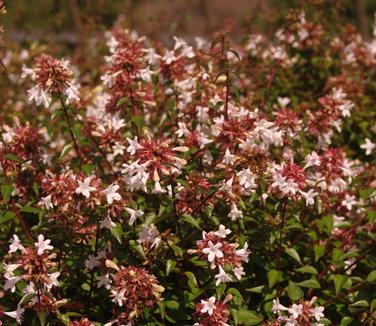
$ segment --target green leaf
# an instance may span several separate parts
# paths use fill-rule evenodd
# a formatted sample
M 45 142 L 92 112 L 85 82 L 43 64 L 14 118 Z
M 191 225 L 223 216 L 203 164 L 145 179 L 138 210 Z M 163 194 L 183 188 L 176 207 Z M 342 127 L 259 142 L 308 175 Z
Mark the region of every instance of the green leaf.
M 268 281 L 269 285 L 269 288 L 272 288 L 276 283 L 280 281 L 282 273 L 279 271 L 272 269 L 274 270 L 270 270 L 267 274 Z
M 290 280 L 287 289 L 287 293 L 289 297 L 292 301 L 294 301 L 298 300 L 304 296 L 304 293 L 298 285 L 291 281 Z
M 347 317 L 343 317 L 341 321 L 340 326 L 346 326 L 350 325 L 350 324 L 353 320 L 353 318 L 352 317 L 346 316 Z
M 325 246 L 323 245 L 314 245 L 315 262 L 316 262 L 324 255 L 325 251 Z
M 4 223 L 16 217 L 16 214 L 14 212 L 10 211 L 6 211 L 0 218 L 0 224 Z
M 66 144 L 68 145 L 65 145 L 61 153 L 60 158 L 64 157 L 65 155 L 69 153 L 72 149 L 73 148 L 71 144 Z
M 33 207 L 27 206 L 25 206 L 20 209 L 21 212 L 32 213 L 37 214 L 41 212 L 41 210 Z
M 4 201 L 7 203 L 13 190 L 13 185 L 9 184 L 5 184 L 1 185 L 1 193 Z
M 184 274 L 187 276 L 188 280 L 188 286 L 192 289 L 190 290 L 195 289 L 198 287 L 197 281 L 195 275 L 191 272 L 185 272 Z
M 117 223 L 116 226 L 110 228 L 110 231 L 111 233 L 120 244 L 121 244 L 122 240 L 122 225 L 119 223 Z
M 367 277 L 367 282 L 370 282 L 371 283 L 376 281 L 376 270 L 374 270 L 370 272 Z
M 5 154 L 5 158 L 8 160 L 16 161 L 17 162 L 21 162 L 21 160 L 15 155 L 11 153 L 7 153 L 9 154 Z
M 190 224 L 196 228 L 200 230 L 202 230 L 200 226 L 199 225 L 198 221 L 193 217 L 192 216 L 187 214 L 183 214 L 182 218 L 181 219 L 186 222 Z
M 243 297 L 241 293 L 235 288 L 230 288 L 228 291 L 228 293 L 232 295 L 232 301 L 236 306 L 240 306 L 241 305 L 245 302 Z
M 314 267 L 310 266 L 305 266 L 301 267 L 297 269 L 294 270 L 301 273 L 305 273 L 317 275 L 318 273 L 316 269 Z
M 261 294 L 263 290 L 266 287 L 264 286 L 259 286 L 255 287 L 246 289 L 247 292 L 257 293 Z
M 173 260 L 169 259 L 166 264 L 166 275 L 169 275 L 176 265 L 177 262 Z
M 297 251 L 293 248 L 286 248 L 285 252 L 294 259 L 300 264 L 302 265 L 301 259 Z
M 82 166 L 82 170 L 85 174 L 85 175 L 89 176 L 91 175 L 93 170 L 95 166 L 92 164 L 86 164 Z
M 345 284 L 348 278 L 348 276 L 346 275 L 334 275 L 334 283 L 336 296 L 339 293 Z
M 178 310 L 179 308 L 179 303 L 177 301 L 173 300 L 166 300 L 165 303 L 166 307 L 173 310 Z
M 129 106 L 131 103 L 130 99 L 127 97 L 123 97 L 119 99 L 116 106 L 119 107 L 124 105 Z
M 313 279 L 308 279 L 310 280 L 307 280 L 297 283 L 296 284 L 303 287 L 312 288 L 321 288 L 321 287 L 317 280 Z
M 263 321 L 263 317 L 259 315 L 258 315 L 254 312 L 243 309 L 236 310 L 231 308 L 231 312 L 233 316 L 236 325 L 240 324 L 243 325 L 250 326 L 254 325 L 258 325 Z
M 139 243 L 134 240 L 130 240 L 129 242 L 132 249 L 133 249 L 138 253 L 145 259 L 147 259 L 147 258 L 142 247 Z

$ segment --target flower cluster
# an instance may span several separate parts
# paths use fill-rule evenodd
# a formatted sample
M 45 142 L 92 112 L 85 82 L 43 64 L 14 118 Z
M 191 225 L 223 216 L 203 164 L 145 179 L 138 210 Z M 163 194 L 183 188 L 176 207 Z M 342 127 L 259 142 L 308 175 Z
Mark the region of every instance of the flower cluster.
M 224 225 L 220 225 L 218 231 L 212 231 L 208 233 L 204 231 L 202 235 L 203 239 L 196 242 L 197 250 L 191 250 L 190 252 L 198 255 L 203 258 L 207 259 L 210 264 L 210 268 L 214 269 L 218 268 L 218 273 L 215 277 L 217 286 L 221 283 L 231 282 L 234 279 L 224 270 L 227 269 L 239 280 L 245 275 L 243 264 L 249 261 L 249 253 L 247 241 L 244 245 L 243 248 L 239 249 L 239 243 L 229 243 L 226 239 L 231 232 L 231 230 L 227 229 Z
M 293 304 L 289 307 L 285 307 L 280 303 L 278 298 L 273 301 L 273 305 L 272 312 L 278 316 L 276 320 L 267 325 L 280 325 L 293 326 L 297 325 L 308 326 L 312 325 L 315 326 L 322 326 L 326 324 L 320 323 L 324 317 L 324 307 L 313 304 L 317 301 L 317 297 L 312 297 L 311 301 L 303 301 L 298 304 Z
M 106 263 L 107 266 L 116 270 L 116 273 L 111 275 L 112 280 L 108 280 L 110 284 L 110 289 L 112 300 L 117 306 L 121 307 L 121 311 L 116 322 L 126 322 L 132 324 L 133 320 L 138 318 L 145 308 L 154 306 L 161 298 L 161 294 L 165 289 L 161 286 L 160 286 L 156 278 L 145 269 L 134 266 L 118 266 L 112 262 L 107 260 Z
M 62 59 L 57 59 L 47 54 L 43 54 L 36 58 L 33 68 L 23 67 L 22 78 L 29 76 L 36 82 L 36 85 L 28 91 L 28 97 L 30 101 L 34 101 L 38 106 L 42 105 L 48 109 L 52 102 L 51 96 L 54 95 L 59 97 L 66 96 L 65 104 L 70 104 L 79 101 L 79 93 L 78 86 L 69 67 L 69 61 Z
M 201 300 L 201 302 L 196 305 L 195 310 L 195 314 L 196 318 L 199 322 L 195 323 L 194 326 L 213 326 L 217 325 L 224 326 L 229 326 L 228 322 L 229 318 L 228 302 L 231 301 L 232 297 L 233 296 L 229 295 L 222 301 L 218 300 L 213 296 L 205 300 Z
M 52 272 L 52 270 L 56 270 L 57 264 L 54 260 L 57 254 L 48 252 L 55 248 L 50 244 L 52 240 L 46 239 L 41 233 L 38 237 L 38 241 L 34 243 L 34 246 L 24 247 L 21 242 L 18 236 L 14 234 L 10 242 L 9 251 L 12 263 L 4 264 L 4 277 L 6 281 L 4 285 L 4 292 L 9 290 L 14 293 L 18 284 L 25 283 L 26 285 L 23 290 L 24 295 L 18 304 L 16 312 L 12 314 L 7 313 L 8 316 L 16 318 L 17 323 L 21 324 L 22 315 L 26 308 L 30 308 L 38 312 L 43 312 L 47 314 L 50 312 L 55 312 L 58 305 L 59 304 L 52 294 L 51 289 L 59 286 L 58 277 L 61 275 L 59 271 Z

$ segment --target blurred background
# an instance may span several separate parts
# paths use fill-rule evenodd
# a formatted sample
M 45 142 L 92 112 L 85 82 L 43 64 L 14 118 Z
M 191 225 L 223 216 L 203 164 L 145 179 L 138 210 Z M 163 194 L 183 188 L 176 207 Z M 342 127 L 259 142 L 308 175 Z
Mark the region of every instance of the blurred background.
M 338 19 L 355 25 L 365 38 L 370 38 L 372 31 L 372 24 L 376 10 L 376 0 L 243 0 L 5 0 L 8 14 L 4 16 L 5 37 L 9 40 L 18 42 L 49 39 L 74 45 L 84 40 L 91 33 L 111 27 L 116 20 L 120 20 L 131 28 L 137 30 L 139 34 L 148 36 L 166 43 L 170 43 L 172 34 L 186 37 L 199 36 L 211 38 L 215 31 L 225 29 L 229 31 L 231 36 L 235 38 L 246 37 L 249 33 L 257 31 L 267 34 L 272 34 L 281 23 L 289 8 L 305 7 L 307 14 L 311 10 L 318 9 L 329 13 L 335 10 L 336 14 L 329 15 L 327 20 Z

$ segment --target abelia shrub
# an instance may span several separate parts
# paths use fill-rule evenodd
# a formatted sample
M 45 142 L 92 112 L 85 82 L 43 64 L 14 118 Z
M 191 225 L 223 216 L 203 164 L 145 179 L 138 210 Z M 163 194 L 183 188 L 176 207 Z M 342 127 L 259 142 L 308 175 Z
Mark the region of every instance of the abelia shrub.
M 281 28 L 271 37 L 259 34 L 246 35 L 244 42 L 234 42 L 227 33 L 219 33 L 211 41 L 201 38 L 191 42 L 173 36 L 173 45 L 165 46 L 124 27 L 121 20 L 110 31 L 88 35 L 88 58 L 77 60 L 66 46 L 51 47 L 36 43 L 19 45 L 5 44 L 1 63 L 6 69 L 0 80 L 0 180 L 1 186 L 0 219 L 3 287 L 0 293 L 0 319 L 4 325 L 67 325 L 71 326 L 170 325 L 220 326 L 231 325 L 371 325 L 375 322 L 376 296 L 375 224 L 376 210 L 376 109 L 376 24 L 372 39 L 364 40 L 354 28 L 324 18 L 327 14 L 312 4 L 312 11 L 292 10 Z M 0 1 L 0 13 L 5 14 L 4 4 Z

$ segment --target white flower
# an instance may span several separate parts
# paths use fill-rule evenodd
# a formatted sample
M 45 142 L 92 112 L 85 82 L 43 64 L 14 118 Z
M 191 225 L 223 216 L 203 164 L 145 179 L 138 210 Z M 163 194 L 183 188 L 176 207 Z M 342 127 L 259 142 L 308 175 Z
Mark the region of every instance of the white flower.
M 287 97 L 277 97 L 278 104 L 282 107 L 285 108 L 291 101 L 291 99 Z
M 35 102 L 39 107 L 42 103 L 46 109 L 47 108 L 50 106 L 51 100 L 51 96 L 37 85 L 27 91 L 28 95 L 28 100 L 31 101 L 35 101 Z
M 355 196 L 351 196 L 348 194 L 346 194 L 344 199 L 342 200 L 341 205 L 347 208 L 347 210 L 351 210 L 353 205 L 356 205 L 357 203 L 356 199 L 355 201 Z
M 216 282 L 215 285 L 217 286 L 221 283 L 227 283 L 232 281 L 232 279 L 224 270 L 220 264 L 219 266 L 219 273 L 215 275 Z
M 76 80 L 72 80 L 69 85 L 66 89 L 65 91 L 67 96 L 66 100 L 66 104 L 68 105 L 75 102 L 78 102 L 80 99 L 78 95 L 79 95 L 79 90 L 78 86 L 75 81 Z
M 149 244 L 152 246 L 150 247 L 157 246 L 161 239 L 159 236 L 159 232 L 155 225 L 153 224 L 152 224 L 148 227 L 149 226 L 144 226 L 142 230 L 139 234 L 139 239 L 136 241 L 141 244 L 144 243 Z
M 21 319 L 23 314 L 25 310 L 25 309 L 18 305 L 16 311 L 8 312 L 4 312 L 4 314 L 12 318 L 16 319 L 16 321 L 19 325 L 20 324 L 22 323 L 22 319 Z
M 4 271 L 4 276 L 6 279 L 10 279 L 10 278 L 14 277 L 14 270 L 15 270 L 20 266 L 22 265 L 18 264 L 8 264 L 4 263 L 3 265 Z
M 371 155 L 372 151 L 376 148 L 376 144 L 372 142 L 371 141 L 369 138 L 366 138 L 365 141 L 365 143 L 359 146 L 364 150 L 365 150 L 365 154 L 367 155 Z
M 186 41 L 184 39 L 176 37 L 177 36 L 173 36 L 174 42 L 175 40 L 174 50 L 176 50 L 180 48 L 181 47 L 186 47 L 187 45 Z
M 138 218 L 144 215 L 144 212 L 140 210 L 136 210 L 129 208 L 125 208 L 126 211 L 130 214 L 129 225 L 133 225 L 133 224 L 136 220 Z
M 93 255 L 89 255 L 88 259 L 85 262 L 85 266 L 88 270 L 92 270 L 96 267 L 97 267 L 101 265 L 101 262 Z
M 230 217 L 232 221 L 234 221 L 238 219 L 242 219 L 243 218 L 243 214 L 241 210 L 238 210 L 238 209 L 235 203 L 233 202 L 231 207 L 231 211 L 229 212 L 228 217 Z
M 178 128 L 175 132 L 175 133 L 179 138 L 183 136 L 184 134 L 184 136 L 188 136 L 190 133 L 190 132 L 187 127 L 185 122 L 178 122 Z
M 242 249 L 236 250 L 236 255 L 241 256 L 244 262 L 248 262 L 248 257 L 250 253 L 250 251 L 248 249 L 248 243 L 246 242 L 245 241 L 244 246 Z
M 225 154 L 222 161 L 223 164 L 233 165 L 234 162 L 236 157 L 235 155 L 231 154 L 230 150 L 227 148 L 225 152 Z
M 114 297 L 112 301 L 112 302 L 116 303 L 121 307 L 123 305 L 123 301 L 126 301 L 126 299 L 124 295 L 125 293 L 125 289 L 123 289 L 119 292 L 115 290 L 111 290 L 111 292 Z
M 323 312 L 325 308 L 321 306 L 317 307 L 315 307 L 312 311 L 312 313 L 314 316 L 316 320 L 316 321 L 320 321 L 320 319 L 324 317 L 324 316 Z
M 106 274 L 101 276 L 100 276 L 98 280 L 97 287 L 99 288 L 103 286 L 108 290 L 110 289 L 110 285 L 112 282 L 109 276 L 109 273 Z
M 177 59 L 175 56 L 175 55 L 174 51 L 166 51 L 166 52 L 162 59 L 164 60 L 167 65 L 169 65 Z
M 60 275 L 60 272 L 55 272 L 53 273 L 48 275 L 49 278 L 48 283 L 45 283 L 47 288 L 50 289 L 54 286 L 58 287 L 59 285 L 59 283 L 57 279 Z
M 19 276 L 15 276 L 6 280 L 5 284 L 4 285 L 4 291 L 6 291 L 10 289 L 13 294 L 15 291 L 15 287 L 16 283 L 23 279 Z
M 319 155 L 314 151 L 312 152 L 306 156 L 305 160 L 306 164 L 305 163 L 304 169 L 308 168 L 312 166 L 319 166 L 321 162 Z
M 42 255 L 43 254 L 45 250 L 52 250 L 54 247 L 50 245 L 51 240 L 48 239 L 44 240 L 44 236 L 41 234 L 39 234 L 38 237 L 38 242 L 35 243 L 35 247 L 37 248 L 37 253 L 38 255 Z
M 233 270 L 233 272 L 235 276 L 239 281 L 244 274 L 245 276 L 244 268 L 242 267 L 235 267 Z
M 280 311 L 287 311 L 290 309 L 286 307 L 281 304 L 280 305 L 279 298 L 275 298 L 277 299 L 273 299 L 273 303 L 272 312 L 275 314 L 279 312 Z
M 296 319 L 302 314 L 303 305 L 302 304 L 296 305 L 298 304 L 293 304 L 289 309 L 288 311 L 292 316 L 295 320 Z
M 38 204 L 40 205 L 44 205 L 46 210 L 52 209 L 53 207 L 53 205 L 51 201 L 51 195 L 49 195 L 45 197 L 42 197 Z
M 16 234 L 14 234 L 13 237 L 14 238 L 10 240 L 10 244 L 8 253 L 12 253 L 17 251 L 18 250 L 22 250 L 20 251 L 25 252 L 25 248 L 24 247 L 21 243 L 20 240 Z
M 201 313 L 207 313 L 211 316 L 216 308 L 215 303 L 216 300 L 214 296 L 211 296 L 207 301 L 203 300 L 201 300 L 201 304 L 203 304 L 203 306 L 201 310 Z
M 104 195 L 106 195 L 107 203 L 111 205 L 115 199 L 116 202 L 117 201 L 121 200 L 121 195 L 116 191 L 121 187 L 117 184 L 113 185 L 112 184 L 104 190 L 103 191 Z
M 148 62 L 150 64 L 156 64 L 159 59 L 161 56 L 157 54 L 154 48 L 148 48 L 143 50 L 146 54 L 145 53 L 145 58 Z
M 127 138 L 129 145 L 127 149 L 127 153 L 128 152 L 132 155 L 134 155 L 137 150 L 144 148 L 138 143 L 138 139 L 137 135 L 134 139 L 134 140 Z
M 255 182 L 254 176 L 249 167 L 248 169 L 244 169 L 236 174 L 239 178 L 239 184 L 241 185 L 247 190 L 256 188 L 257 186 Z
M 109 216 L 105 217 L 100 223 L 100 227 L 101 229 L 104 228 L 110 229 L 116 226 L 116 225 L 111 219 Z
M 167 191 L 167 190 L 162 188 L 159 181 L 156 181 L 154 186 L 154 190 L 153 188 L 152 193 L 157 193 L 155 194 L 162 193 L 166 193 Z
M 23 289 L 23 293 L 25 293 L 25 296 L 29 294 L 34 294 L 35 292 L 35 286 L 33 282 L 31 280 L 30 283 Z
M 225 226 L 221 224 L 219 227 L 219 230 L 214 233 L 222 238 L 226 238 L 227 235 L 231 233 L 231 230 L 230 229 L 226 229 L 226 227 Z
M 306 206 L 313 205 L 314 203 L 314 198 L 319 194 L 313 190 L 315 189 L 310 189 L 308 192 L 300 191 L 300 193 L 304 198 L 306 202 Z
M 79 184 L 79 187 L 75 190 L 76 194 L 82 194 L 84 197 L 89 198 L 90 196 L 90 192 L 92 192 L 96 190 L 96 188 L 95 187 L 91 187 L 90 184 L 92 177 L 93 176 L 88 176 L 90 177 L 85 178 L 83 182 L 79 180 L 77 180 Z
M 116 157 L 118 155 L 123 155 L 124 153 L 125 146 L 121 145 L 119 142 L 115 142 L 115 143 L 112 148 L 113 152 L 113 156 Z
M 222 243 L 213 244 L 209 239 L 208 244 L 209 247 L 203 249 L 202 251 L 203 253 L 208 255 L 208 260 L 209 262 L 213 262 L 216 257 L 218 258 L 222 258 L 224 256 L 222 251 L 219 249 L 222 247 Z
M 28 77 L 29 75 L 33 81 L 34 80 L 36 79 L 36 74 L 33 69 L 26 67 L 26 66 L 24 63 L 22 66 L 22 72 L 20 77 L 23 78 L 23 79 Z

